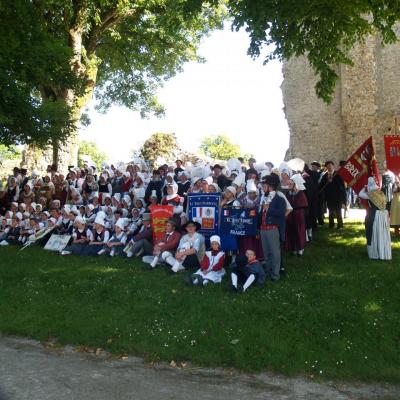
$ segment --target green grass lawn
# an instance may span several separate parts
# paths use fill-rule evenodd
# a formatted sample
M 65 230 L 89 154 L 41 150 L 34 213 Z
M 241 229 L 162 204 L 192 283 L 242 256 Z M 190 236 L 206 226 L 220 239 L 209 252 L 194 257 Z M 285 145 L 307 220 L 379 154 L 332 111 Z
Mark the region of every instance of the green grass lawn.
M 400 241 L 393 243 L 393 262 L 371 261 L 367 258 L 363 224 L 347 222 L 345 231 L 319 230 L 313 243 L 306 250 L 303 258 L 286 255 L 287 276 L 278 283 L 269 282 L 262 288 L 253 288 L 241 296 L 228 292 L 229 279 L 219 285 L 196 288 L 184 286 L 184 275 L 170 276 L 163 268 L 147 271 L 139 260 L 104 257 L 88 258 L 72 256 L 64 257 L 33 247 L 20 252 L 13 248 L 0 248 L 0 331 L 5 334 L 14 334 L 43 340 L 56 337 L 59 343 L 103 348 L 116 354 L 128 353 L 154 360 L 178 361 L 189 360 L 201 366 L 233 367 L 245 371 L 269 370 L 289 375 L 300 374 L 349 380 L 400 382 Z

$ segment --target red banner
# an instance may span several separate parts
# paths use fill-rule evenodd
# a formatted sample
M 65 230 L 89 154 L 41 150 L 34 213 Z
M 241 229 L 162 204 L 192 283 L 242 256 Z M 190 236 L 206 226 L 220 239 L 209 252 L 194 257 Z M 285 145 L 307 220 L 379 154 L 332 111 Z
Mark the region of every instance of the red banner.
M 388 135 L 384 137 L 384 141 L 386 160 L 388 169 L 397 175 L 400 173 L 400 135 Z
M 346 162 L 345 166 L 340 168 L 337 172 L 350 187 L 358 194 L 363 187 L 367 185 L 368 177 L 373 176 L 379 185 L 379 174 L 375 157 L 375 152 L 372 137 L 369 137 Z
M 162 238 L 165 232 L 165 225 L 168 219 L 173 216 L 173 211 L 174 207 L 169 205 L 165 206 L 158 205 L 150 206 L 151 220 L 153 233 L 153 237 L 154 243 L 158 239 Z

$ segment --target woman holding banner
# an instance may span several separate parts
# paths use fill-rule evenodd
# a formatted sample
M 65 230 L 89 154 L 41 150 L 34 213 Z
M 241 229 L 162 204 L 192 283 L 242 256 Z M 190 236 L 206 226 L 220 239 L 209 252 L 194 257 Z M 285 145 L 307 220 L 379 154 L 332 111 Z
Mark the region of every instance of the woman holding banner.
M 387 200 L 385 195 L 378 187 L 373 177 L 368 177 L 368 185 L 360 191 L 359 196 L 360 198 L 368 200 L 368 206 L 365 222 L 367 242 L 367 248 L 369 259 L 392 260 L 391 243 L 388 211 L 386 209 Z

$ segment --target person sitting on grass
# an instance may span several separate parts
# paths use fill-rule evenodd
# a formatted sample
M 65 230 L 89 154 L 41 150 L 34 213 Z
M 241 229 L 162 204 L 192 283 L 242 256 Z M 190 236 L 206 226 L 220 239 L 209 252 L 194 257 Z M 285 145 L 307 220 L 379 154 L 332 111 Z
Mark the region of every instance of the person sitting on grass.
M 94 223 L 93 238 L 85 248 L 84 255 L 93 256 L 97 255 L 99 251 L 103 249 L 104 245 L 109 241 L 110 235 L 109 231 L 105 227 L 105 216 L 104 212 L 99 212 L 96 217 Z
M 140 209 L 137 208 L 133 208 L 131 212 L 131 221 L 127 230 L 128 234 L 128 235 L 133 236 L 139 231 L 142 224 L 142 217 L 140 213 Z
M 255 251 L 251 249 L 248 249 L 245 256 L 237 256 L 235 262 L 231 264 L 231 279 L 232 285 L 231 287 L 232 291 L 242 293 L 246 291 L 254 282 L 259 285 L 263 285 L 266 279 L 266 275 L 261 263 L 257 260 Z
M 74 223 L 74 228 L 72 236 L 73 240 L 72 244 L 60 252 L 60 254 L 64 256 L 72 253 L 78 255 L 82 255 L 86 250 L 88 243 L 94 240 L 93 232 L 88 228 L 86 226 L 85 222 L 81 216 L 76 216 Z
M 1 224 L 0 227 L 0 243 L 6 239 L 8 232 L 12 223 L 12 221 L 11 219 L 7 219 L 3 217 L 0 217 Z M 5 245 L 7 245 L 7 243 L 2 244 Z
M 18 244 L 18 239 L 20 235 L 20 228 L 19 226 L 20 222 L 18 218 L 14 217 L 11 221 L 11 225 L 9 225 L 10 220 L 4 220 L 5 222 L 5 227 L 4 231 L 5 235 L 0 243 L 1 246 L 6 246 L 10 244 Z
M 20 244 L 25 244 L 29 237 L 36 234 L 36 233 L 40 228 L 38 222 L 35 217 L 30 217 L 27 226 L 21 229 L 19 239 Z
M 73 228 L 73 223 L 75 216 L 71 210 L 71 208 L 69 205 L 65 205 L 62 211 L 62 218 L 59 218 L 57 222 L 57 226 L 56 233 L 61 235 L 68 234 L 72 234 Z
M 147 256 L 143 257 L 143 262 L 150 263 L 150 268 L 155 268 L 160 260 L 165 262 L 168 257 L 172 257 L 176 250 L 179 244 L 181 238 L 181 234 L 177 230 L 178 226 L 180 225 L 180 221 L 179 217 L 172 217 L 166 222 L 165 229 L 165 234 L 158 240 L 156 242 L 153 249 L 153 256 Z
M 143 254 L 147 255 L 151 255 L 153 250 L 152 238 L 152 234 L 151 217 L 150 213 L 143 213 L 142 225 L 138 233 L 132 237 L 123 251 L 125 252 L 127 257 L 129 258 L 133 256 L 139 256 Z
M 103 249 L 98 252 L 98 255 L 101 255 L 107 253 L 112 257 L 115 255 L 121 255 L 126 244 L 127 238 L 125 231 L 125 218 L 119 218 L 116 222 L 114 226 L 114 233 L 109 240 L 105 245 Z
M 171 266 L 171 271 L 176 273 L 185 269 L 186 268 L 190 269 L 199 268 L 203 259 L 205 251 L 205 241 L 204 236 L 197 232 L 200 229 L 201 225 L 197 222 L 190 220 L 181 228 L 186 229 L 187 233 L 181 239 L 174 258 L 172 255 L 165 258 L 165 262 Z
M 225 271 L 223 267 L 225 259 L 225 253 L 221 249 L 221 240 L 219 236 L 214 235 L 210 237 L 211 249 L 205 253 L 205 255 L 202 261 L 200 269 L 190 276 L 188 283 L 195 285 L 204 286 L 210 282 L 217 283 L 221 282 L 222 278 L 225 274 Z

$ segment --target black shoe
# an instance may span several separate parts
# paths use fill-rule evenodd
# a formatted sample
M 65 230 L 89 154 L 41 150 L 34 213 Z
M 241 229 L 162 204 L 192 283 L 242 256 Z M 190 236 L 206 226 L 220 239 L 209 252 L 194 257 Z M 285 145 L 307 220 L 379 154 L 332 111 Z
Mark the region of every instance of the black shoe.
M 230 291 L 233 293 L 238 293 L 239 291 L 239 290 L 236 286 L 232 285 L 230 285 Z
M 185 283 L 189 286 L 193 286 L 193 281 L 191 277 L 192 276 L 187 276 L 185 280 Z

